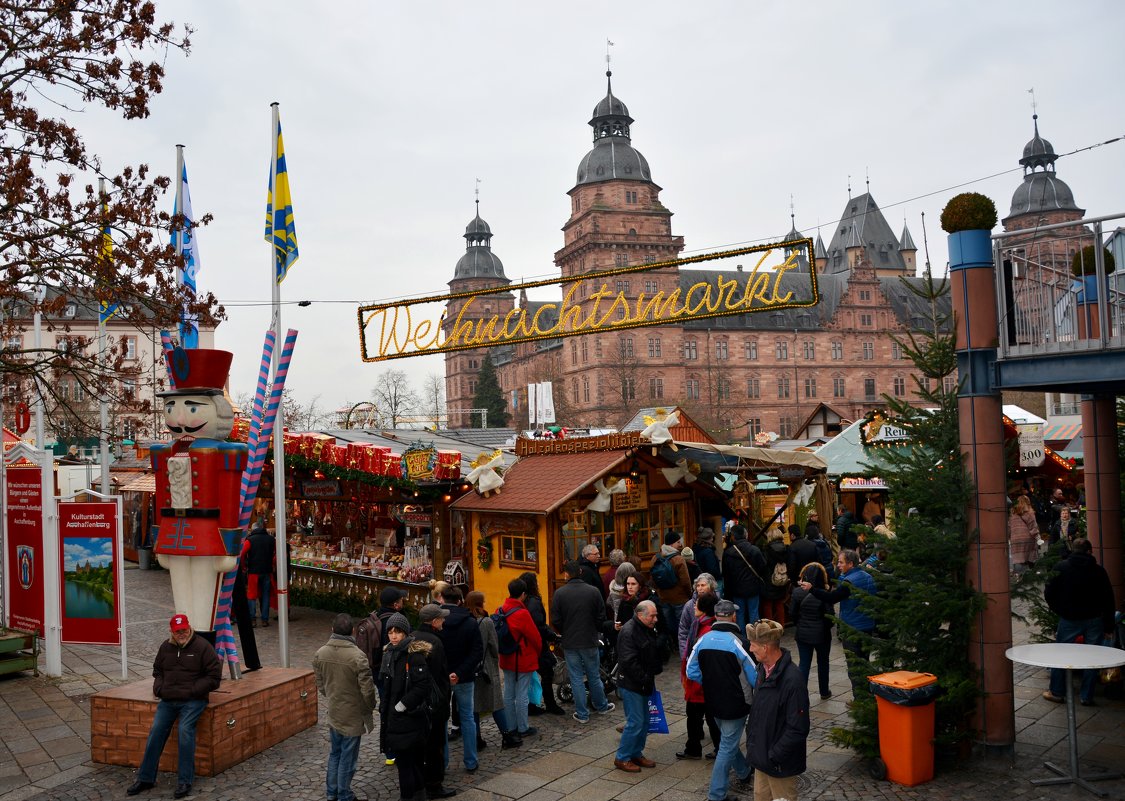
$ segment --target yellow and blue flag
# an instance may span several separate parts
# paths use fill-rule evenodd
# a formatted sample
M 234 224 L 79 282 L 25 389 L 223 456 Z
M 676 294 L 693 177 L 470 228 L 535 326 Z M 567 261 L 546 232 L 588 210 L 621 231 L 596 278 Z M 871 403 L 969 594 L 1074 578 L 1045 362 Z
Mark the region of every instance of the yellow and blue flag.
M 181 282 L 194 296 L 197 289 L 197 275 L 199 267 L 199 253 L 193 230 L 195 226 L 185 163 L 180 178 L 183 192 L 178 192 L 173 215 L 183 214 L 184 220 L 182 228 L 172 231 L 172 244 L 182 256 Z M 180 344 L 183 348 L 198 348 L 198 322 L 196 316 L 190 313 L 186 307 L 181 311 Z M 182 193 L 182 211 L 179 205 L 179 197 Z
M 284 280 L 290 267 L 299 257 L 293 207 L 288 179 L 280 119 L 276 131 L 276 180 L 277 184 L 276 203 L 273 182 L 274 171 L 271 165 L 267 199 L 265 234 L 266 241 L 273 244 L 275 255 L 275 280 L 279 283 Z
M 113 260 L 113 250 L 112 229 L 108 222 L 108 206 L 103 201 L 103 218 L 107 220 L 103 225 L 100 258 L 112 266 Z M 99 323 L 104 323 L 119 311 L 119 303 L 104 300 L 100 303 L 99 318 Z

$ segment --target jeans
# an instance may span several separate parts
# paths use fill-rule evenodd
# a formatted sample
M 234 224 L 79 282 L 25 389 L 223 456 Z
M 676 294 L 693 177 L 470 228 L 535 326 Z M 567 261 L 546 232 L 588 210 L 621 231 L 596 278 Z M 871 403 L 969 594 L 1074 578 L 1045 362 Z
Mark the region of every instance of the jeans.
M 474 712 L 475 681 L 460 682 L 452 687 L 453 705 L 459 710 L 463 750 L 464 764 L 466 768 L 472 770 L 478 766 L 477 742 L 478 729 Z
M 735 603 L 738 607 L 737 616 L 736 616 L 739 632 L 744 635 L 746 624 L 756 622 L 760 619 L 759 612 L 759 606 L 760 596 L 750 596 L 732 597 L 728 599 Z
M 1056 642 L 1063 643 L 1074 643 L 1080 634 L 1086 644 L 1096 645 L 1101 644 L 1103 635 L 1102 622 L 1100 617 L 1083 620 L 1069 620 L 1060 618 L 1057 629 Z M 1067 688 L 1067 673 L 1065 669 L 1053 668 L 1050 673 L 1050 692 L 1057 697 L 1065 697 Z M 1080 699 L 1087 702 L 1093 700 L 1098 670 L 1089 669 L 1083 671 L 1080 693 Z
M 525 732 L 528 728 L 528 693 L 530 685 L 532 672 L 520 672 L 504 670 L 504 683 L 503 692 L 505 715 L 506 720 L 515 732 Z
M 721 739 L 712 773 L 708 796 L 711 801 L 722 801 L 727 798 L 729 772 L 733 769 L 740 778 L 748 777 L 751 768 L 738 745 L 746 724 L 746 717 L 733 719 L 716 718 L 716 722 L 721 732 Z
M 570 649 L 565 651 L 565 659 L 569 674 L 575 707 L 575 715 L 584 720 L 588 720 L 590 713 L 587 703 L 587 689 L 583 679 L 588 680 L 592 704 L 597 711 L 604 712 L 608 710 L 608 702 L 599 671 L 600 667 L 599 648 L 594 647 L 581 649 Z
M 327 779 L 326 784 L 327 798 L 339 801 L 353 801 L 355 796 L 351 789 L 351 783 L 356 770 L 359 756 L 360 736 L 344 736 L 329 726 L 330 744 L 330 752 L 327 764 Z
M 797 642 L 797 648 L 799 656 L 799 667 L 805 678 L 807 684 L 811 671 L 813 655 L 815 651 L 817 664 L 819 691 L 822 696 L 829 694 L 829 662 L 831 647 L 831 639 L 826 637 L 825 642 L 818 644 L 812 644 Z
M 270 610 L 270 601 L 273 576 L 267 573 L 265 574 L 258 574 L 258 598 L 255 602 L 260 612 L 260 619 L 264 622 L 268 622 Z M 252 604 L 251 613 L 251 617 L 253 617 L 254 609 Z
M 160 757 L 171 731 L 172 726 L 178 718 L 178 783 L 190 785 L 194 782 L 194 765 L 196 741 L 196 724 L 207 705 L 207 700 L 175 701 L 161 700 L 157 706 L 137 777 L 141 781 L 155 783 Z
M 622 701 L 625 718 L 625 722 L 618 749 L 616 753 L 616 759 L 623 762 L 642 757 L 648 733 L 648 696 L 620 687 L 618 693 Z

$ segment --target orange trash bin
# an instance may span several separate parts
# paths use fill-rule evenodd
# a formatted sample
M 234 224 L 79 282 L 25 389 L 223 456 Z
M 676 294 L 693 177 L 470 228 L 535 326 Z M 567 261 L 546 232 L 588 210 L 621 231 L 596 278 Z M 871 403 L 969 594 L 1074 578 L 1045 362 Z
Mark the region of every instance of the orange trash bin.
M 896 671 L 869 677 L 871 688 L 877 699 L 878 726 L 881 757 L 886 767 L 886 775 L 889 780 L 907 786 L 913 786 L 932 780 L 934 773 L 934 752 L 935 714 L 934 699 L 937 694 L 937 677 L 933 674 L 908 671 Z

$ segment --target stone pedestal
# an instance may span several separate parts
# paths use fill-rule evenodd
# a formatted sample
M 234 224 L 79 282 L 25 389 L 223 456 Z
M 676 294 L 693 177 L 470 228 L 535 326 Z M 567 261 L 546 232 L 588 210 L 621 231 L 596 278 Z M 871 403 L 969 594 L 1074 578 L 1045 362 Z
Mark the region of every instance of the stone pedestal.
M 224 680 L 219 689 L 211 693 L 208 705 L 197 725 L 196 773 L 203 776 L 213 776 L 316 724 L 319 712 L 314 674 L 310 669 L 264 668 L 247 674 L 240 680 Z M 139 767 L 158 700 L 152 694 L 152 678 L 96 693 L 91 699 L 91 757 L 97 763 Z M 158 765 L 161 771 L 176 772 L 177 734 L 174 726 Z

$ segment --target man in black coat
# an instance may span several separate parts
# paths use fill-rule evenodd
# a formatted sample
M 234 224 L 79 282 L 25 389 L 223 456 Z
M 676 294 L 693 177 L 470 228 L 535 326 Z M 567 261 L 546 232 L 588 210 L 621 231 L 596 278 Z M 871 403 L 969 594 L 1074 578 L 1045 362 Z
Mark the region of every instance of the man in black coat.
M 797 799 L 797 777 L 806 770 L 806 751 L 810 725 L 807 681 L 786 650 L 779 646 L 784 627 L 772 620 L 762 620 L 747 629 L 747 637 L 752 655 L 757 663 L 757 682 L 747 728 L 747 758 L 754 771 L 755 797 Z
M 857 521 L 851 511 L 846 508 L 842 503 L 837 508 L 837 517 L 834 526 L 838 544 L 841 549 L 856 549 L 858 544 L 858 535 L 852 531 L 853 526 L 858 525 Z
M 1057 564 L 1056 570 L 1045 586 L 1044 595 L 1050 609 L 1060 616 L 1055 640 L 1060 643 L 1074 643 L 1081 634 L 1086 644 L 1101 644 L 1104 638 L 1112 637 L 1114 625 L 1114 595 L 1107 571 L 1096 562 L 1089 539 L 1077 538 L 1072 543 L 1069 557 Z M 1051 669 L 1050 689 L 1042 693 L 1045 699 L 1059 703 L 1065 701 L 1066 685 L 1066 669 Z M 1079 701 L 1085 706 L 1093 706 L 1097 670 L 1084 670 Z
M 663 668 L 659 645 L 660 636 L 655 630 L 658 614 L 655 602 L 644 600 L 637 605 L 634 617 L 625 623 L 618 635 L 617 651 L 619 671 L 618 693 L 624 705 L 625 723 L 614 763 L 616 769 L 636 774 L 643 768 L 655 767 L 655 762 L 643 755 L 648 730 L 648 700 L 655 688 L 655 677 Z
M 426 783 L 426 794 L 429 799 L 447 798 L 455 795 L 457 791 L 443 788 L 445 772 L 445 753 L 447 746 L 447 732 L 446 727 L 449 715 L 452 675 L 449 669 L 444 647 L 438 634 L 450 612 L 435 604 L 431 603 L 423 606 L 419 614 L 419 625 L 414 638 L 431 644 L 431 650 L 426 659 L 432 681 L 437 688 L 437 695 L 441 697 L 431 708 L 430 728 L 424 750 L 423 773 Z
M 724 582 L 724 597 L 738 605 L 738 628 L 744 630 L 746 624 L 759 620 L 759 597 L 766 572 L 766 562 L 761 550 L 746 539 L 747 533 L 744 526 L 737 524 L 730 529 L 732 541 L 724 551 L 722 558 L 722 570 Z
M 607 595 L 605 585 L 600 576 L 598 563 L 601 557 L 600 548 L 595 544 L 590 543 L 584 546 L 581 551 L 581 556 L 578 562 L 581 569 L 581 579 L 598 591 L 604 604 Z
M 247 539 L 248 547 L 246 558 L 246 574 L 256 577 L 258 606 L 263 627 L 269 627 L 270 601 L 276 551 L 275 539 L 260 523 L 251 532 Z
M 463 595 L 458 587 L 449 587 L 442 596 L 442 609 L 449 613 L 437 633 L 443 644 L 450 673 L 452 698 L 458 712 L 463 746 L 463 759 L 466 772 L 476 772 L 478 765 L 478 734 L 474 714 L 475 681 L 477 669 L 483 658 L 483 643 L 477 621 L 463 605 Z
M 173 798 L 179 799 L 189 795 L 194 779 L 196 735 L 196 725 L 207 705 L 210 691 L 217 690 L 221 682 L 222 664 L 211 644 L 193 630 L 185 614 L 175 614 L 170 621 L 170 638 L 161 644 L 153 665 L 153 694 L 159 699 L 136 780 L 125 792 L 131 797 L 154 787 L 161 754 L 174 724 L 178 731 L 178 782 Z
M 695 560 L 702 572 L 711 574 L 717 580 L 723 578 L 719 560 L 715 550 L 715 533 L 710 527 L 700 527 L 697 531 L 694 547 Z
M 813 535 L 819 540 L 821 534 L 810 513 L 810 520 L 806 526 L 804 535 L 795 537 L 791 541 L 789 548 L 788 574 L 794 582 L 798 579 L 803 568 L 810 563 L 819 563 L 820 559 Z
M 605 602 L 600 593 L 583 580 L 579 563 L 575 561 L 567 561 L 563 567 L 569 581 L 555 592 L 551 602 L 551 618 L 553 627 L 560 633 L 575 705 L 574 719 L 583 724 L 589 722 L 590 710 L 587 704 L 587 681 L 591 701 L 596 713 L 606 714 L 614 709 L 615 705 L 608 701 L 600 675 L 599 636 L 606 621 Z

